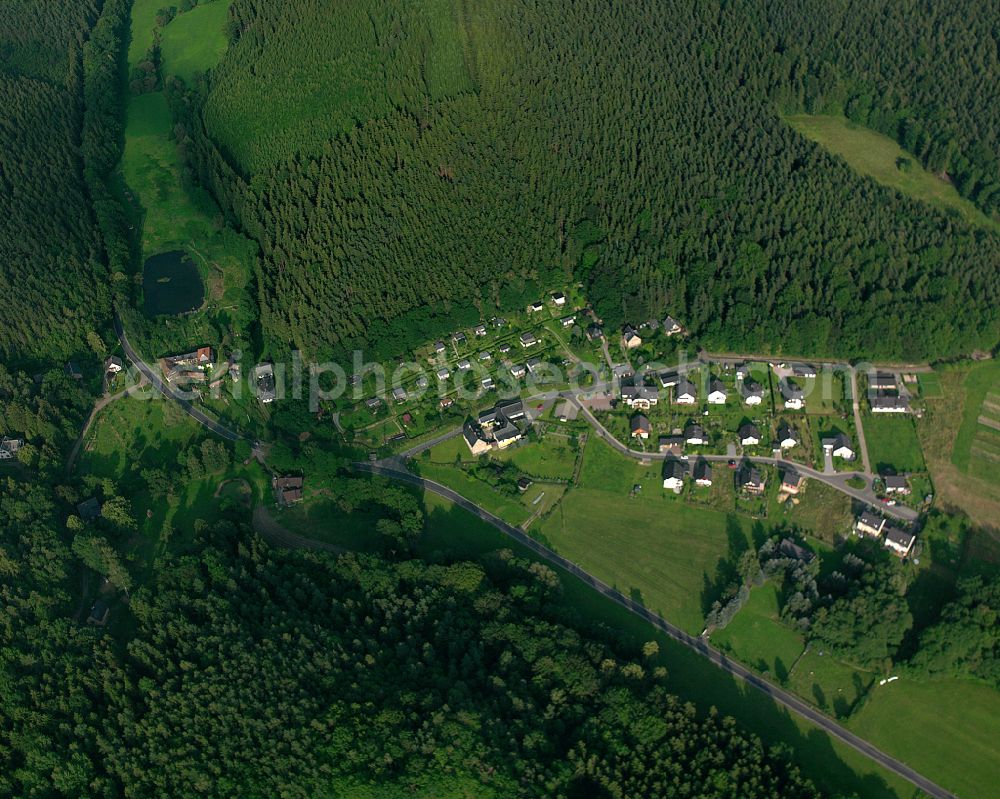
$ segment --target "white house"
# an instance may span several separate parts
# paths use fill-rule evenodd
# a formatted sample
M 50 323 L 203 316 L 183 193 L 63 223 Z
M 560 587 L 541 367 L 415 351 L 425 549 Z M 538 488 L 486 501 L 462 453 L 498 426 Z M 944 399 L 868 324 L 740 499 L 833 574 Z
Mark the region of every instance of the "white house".
M 783 422 L 778 426 L 777 437 L 778 443 L 781 449 L 789 449 L 797 446 L 800 442 L 800 437 L 796 430 L 785 422 Z
M 527 370 L 532 373 L 533 373 L 540 367 L 542 363 L 539 358 L 529 358 L 526 363 Z
M 754 424 L 748 423 L 740 426 L 738 433 L 741 445 L 744 446 L 754 446 L 760 444 L 760 431 Z
M 481 324 L 475 327 L 474 332 L 477 337 L 483 337 L 487 335 L 487 329 L 485 325 Z
M 725 405 L 727 398 L 727 393 L 724 385 L 721 380 L 714 378 L 710 381 L 709 392 L 707 398 L 707 403 L 715 405 Z
M 576 315 L 571 315 L 561 318 L 561 325 L 565 328 L 570 327 L 575 324 L 576 320 Z
M 643 385 L 641 386 L 621 386 L 621 393 L 622 401 L 631 408 L 647 410 L 658 403 L 658 393 L 656 388 Z
M 681 332 L 682 328 L 679 323 L 670 316 L 667 316 L 663 322 L 663 331 L 666 336 L 670 337 Z
M 532 332 L 525 332 L 520 335 L 519 339 L 521 346 L 527 348 L 537 344 L 538 340 Z
M 885 475 L 883 478 L 886 494 L 910 495 L 911 489 L 908 483 L 907 478 L 903 475 Z
M 872 413 L 908 413 L 910 410 L 910 405 L 907 397 L 883 392 L 876 392 L 869 400 Z
M 466 359 L 461 359 L 457 364 L 457 368 L 459 371 L 463 371 L 467 370 L 471 368 L 471 362 Z
M 821 443 L 825 452 L 830 452 L 833 457 L 841 458 L 845 460 L 853 460 L 856 454 L 850 444 L 850 441 L 844 433 L 839 433 L 831 438 L 824 438 Z
M 442 368 L 437 371 L 437 376 L 440 381 L 447 380 L 450 376 L 450 371 L 446 368 Z
M 435 343 L 434 347 L 436 353 L 440 354 L 445 352 L 446 346 L 444 342 L 439 340 Z
M 814 365 L 802 363 L 793 363 L 791 366 L 791 371 L 796 377 L 805 378 L 815 378 L 818 374 Z
M 779 388 L 784 400 L 784 405 L 786 409 L 799 410 L 804 407 L 804 391 L 790 379 L 784 378 L 779 383 Z
M 678 492 L 682 491 L 685 475 L 685 466 L 681 461 L 675 460 L 667 460 L 664 466 L 664 473 L 663 488 Z
M 491 377 L 487 376 L 481 380 L 482 387 L 486 390 L 492 390 L 494 387 L 494 382 Z
M 526 367 L 520 364 L 516 364 L 511 367 L 510 372 L 514 378 L 521 378 L 525 376 L 526 372 Z
M 916 540 L 916 536 L 911 533 L 900 530 L 894 527 L 889 527 L 886 531 L 884 545 L 900 557 L 906 557 L 910 552 Z
M 871 510 L 865 510 L 855 522 L 854 532 L 860 536 L 867 535 L 873 537 L 877 537 L 881 536 L 886 524 L 885 518 Z
M 750 379 L 746 379 L 741 383 L 740 392 L 744 403 L 749 406 L 753 406 L 761 404 L 764 392 L 762 386 L 758 383 Z
M 711 465 L 703 458 L 696 463 L 694 470 L 694 478 L 696 484 L 703 487 L 707 487 L 712 485 L 712 472 Z
M 566 304 L 566 298 L 564 294 L 560 292 L 556 292 L 551 295 L 552 301 L 556 306 L 561 307 Z
M 543 303 L 540 301 L 531 304 L 528 309 L 530 313 L 534 313 L 542 311 L 544 307 Z
M 676 404 L 689 405 L 694 405 L 697 398 L 697 393 L 695 385 L 685 378 L 683 378 L 677 384 L 675 388 L 675 396 L 674 401 Z
M 396 401 L 400 403 L 405 402 L 407 398 L 407 392 L 402 387 L 398 387 L 392 390 L 393 396 Z
M 104 364 L 106 373 L 115 374 L 121 372 L 124 368 L 123 360 L 118 356 L 113 355 L 106 359 Z
M 702 426 L 697 424 L 689 424 L 685 429 L 683 435 L 687 444 L 694 445 L 703 445 L 706 443 L 705 432 Z

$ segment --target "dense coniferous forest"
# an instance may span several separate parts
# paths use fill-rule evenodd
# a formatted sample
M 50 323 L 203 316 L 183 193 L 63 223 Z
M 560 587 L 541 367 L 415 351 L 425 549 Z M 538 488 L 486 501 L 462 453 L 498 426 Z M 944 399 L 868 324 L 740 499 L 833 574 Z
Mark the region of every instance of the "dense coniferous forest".
M 96 3 L 43 3 L 32 0 L 14 0 L 0 6 L 0 154 L 0 292 L 4 299 L 4 316 L 0 331 L 0 352 L 8 357 L 63 357 L 86 347 L 86 334 L 101 326 L 109 311 L 109 283 L 102 241 L 97 229 L 86 182 L 80 143 L 83 132 L 84 42 L 96 17 Z
M 407 328 L 445 330 L 455 308 L 476 313 L 523 302 L 537 282 L 582 279 L 596 308 L 610 325 L 674 311 L 707 346 L 910 358 L 941 356 L 997 343 L 1000 264 L 996 237 L 862 178 L 787 127 L 779 111 L 838 110 L 897 135 L 933 168 L 953 170 L 963 191 L 991 210 L 987 164 L 972 190 L 966 163 L 980 163 L 998 105 L 974 102 L 969 93 L 997 69 L 987 54 L 972 60 L 929 57 L 958 40 L 969 52 L 995 51 L 989 9 L 970 15 L 950 5 L 913 3 L 896 13 L 884 2 L 843 3 L 832 17 L 754 2 L 572 3 L 558 10 L 518 0 L 472 6 L 453 4 L 469 57 L 454 69 L 474 76 L 475 90 L 415 101 L 415 83 L 405 83 L 391 113 L 373 102 L 354 111 L 373 115 L 344 131 L 343 121 L 329 121 L 329 141 L 320 148 L 293 136 L 304 149 L 273 165 L 234 142 L 227 92 L 258 111 L 254 130 L 284 131 L 293 110 L 269 122 L 262 96 L 252 101 L 258 66 L 310 60 L 294 55 L 294 32 L 330 12 L 328 4 L 295 0 L 259 6 L 245 0 L 234 4 L 233 43 L 214 79 L 203 117 L 208 128 L 193 152 L 202 180 L 262 247 L 261 298 L 263 324 L 270 339 L 319 354 L 362 343 L 386 355 L 413 346 Z M 390 17 L 384 47 L 395 55 L 406 43 L 406 24 Z M 915 49 L 940 65 L 931 73 L 903 68 L 903 55 Z M 881 15 L 914 32 L 883 49 Z M 326 123 L 303 101 L 292 129 L 313 131 Z M 386 73 L 384 93 L 393 98 L 399 75 Z M 870 53 L 851 75 L 852 53 Z M 314 83 L 303 82 L 303 98 L 312 97 Z

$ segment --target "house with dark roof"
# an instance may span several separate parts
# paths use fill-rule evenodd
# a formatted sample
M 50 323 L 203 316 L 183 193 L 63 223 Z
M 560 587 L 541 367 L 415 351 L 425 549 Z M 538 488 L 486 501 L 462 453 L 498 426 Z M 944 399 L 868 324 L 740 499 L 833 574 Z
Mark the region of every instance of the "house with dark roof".
M 777 435 L 776 439 L 777 443 L 781 449 L 789 449 L 798 445 L 801 441 L 800 435 L 796 429 L 787 422 L 782 419 L 777 429 Z
M 691 405 L 695 404 L 697 397 L 697 389 L 691 381 L 686 378 L 682 378 L 676 385 L 674 391 L 674 400 L 675 404 Z
M 895 374 L 891 372 L 884 372 L 876 371 L 872 373 L 869 373 L 868 380 L 869 389 L 875 391 L 894 391 L 898 390 L 898 382 Z
M 586 329 L 586 335 L 588 340 L 595 341 L 602 339 L 604 335 L 602 326 L 592 322 Z
M 104 364 L 105 373 L 116 374 L 124 369 L 124 363 L 121 357 L 113 355 L 105 359 Z
M 651 426 L 648 418 L 641 414 L 635 414 L 630 421 L 630 429 L 632 438 L 648 439 L 651 431 Z
M 726 403 L 728 394 L 723 383 L 720 379 L 713 377 L 710 381 L 708 394 L 706 400 L 709 404 L 722 405 Z
M 526 366 L 521 364 L 513 364 L 510 369 L 512 376 L 519 379 L 526 375 Z
M 870 396 L 869 401 L 872 413 L 908 413 L 910 410 L 909 398 L 894 393 L 884 392 L 876 392 L 874 396 Z
M 911 491 L 906 475 L 884 475 L 882 479 L 885 487 L 885 493 L 890 494 L 909 495 Z
M 286 477 L 273 477 L 272 484 L 276 492 L 279 502 L 284 505 L 289 505 L 299 501 L 303 498 L 303 478 L 299 476 L 290 476 Z
M 872 510 L 864 510 L 856 521 L 854 526 L 854 530 L 857 535 L 862 536 L 880 537 L 886 525 L 886 520 L 884 517 Z
M 555 292 L 551 294 L 552 303 L 559 307 L 564 306 L 566 302 L 566 296 L 561 292 Z
M 795 382 L 788 378 L 782 378 L 779 382 L 779 389 L 784 401 L 784 405 L 786 409 L 798 410 L 804 408 L 804 392 Z
M 684 437 L 681 435 L 670 435 L 668 436 L 660 436 L 658 440 L 658 448 L 660 452 L 674 451 L 679 453 L 682 449 L 684 444 Z
M 764 392 L 761 385 L 752 379 L 744 379 L 740 385 L 740 392 L 743 402 L 748 405 L 759 405 L 763 400 Z
M 629 324 L 626 324 L 623 329 L 622 336 L 622 345 L 625 349 L 629 350 L 637 348 L 642 345 L 643 341 L 636 328 Z
M 828 452 L 834 457 L 841 458 L 845 460 L 853 460 L 856 454 L 851 445 L 850 440 L 844 433 L 840 432 L 831 437 L 823 438 L 821 442 L 824 452 Z
M 707 442 L 704 428 L 700 424 L 694 423 L 690 423 L 685 427 L 683 435 L 686 443 L 692 445 L 703 445 Z
M 487 335 L 487 327 L 481 323 L 474 328 L 474 334 L 478 337 L 483 337 Z
M 669 337 L 682 332 L 682 326 L 674 319 L 668 315 L 663 321 L 662 325 L 664 334 Z
M 916 536 L 910 532 L 904 531 L 894 527 L 889 527 L 885 533 L 884 546 L 892 551 L 901 558 L 909 555 L 916 540 Z
M 97 498 L 92 497 L 78 504 L 77 509 L 78 514 L 84 523 L 88 523 L 98 518 L 101 513 L 101 505 Z
M 817 375 L 817 371 L 815 366 L 811 364 L 801 363 L 792 363 L 791 368 L 792 373 L 795 377 L 804 378 L 815 378 Z
M 560 320 L 562 327 L 566 328 L 570 327 L 574 325 L 576 321 L 576 315 L 571 315 L 564 317 Z
M 699 458 L 696 462 L 693 472 L 693 476 L 696 484 L 702 487 L 707 487 L 711 486 L 713 481 L 712 476 L 712 468 L 710 463 L 703 458 Z
M 679 383 L 682 378 L 678 371 L 665 371 L 658 374 L 657 378 L 663 388 L 667 388 L 675 386 Z
M 676 459 L 668 459 L 664 462 L 663 475 L 663 487 L 678 493 L 682 490 L 685 476 L 687 471 L 685 463 Z
M 621 387 L 621 397 L 623 402 L 631 408 L 647 410 L 658 403 L 659 394 L 656 388 L 643 385 L 627 385 Z
M 737 472 L 737 486 L 748 493 L 757 494 L 763 493 L 765 486 L 765 482 L 760 470 L 748 461 L 745 461 L 741 467 Z
M 489 451 L 491 446 L 489 442 L 483 434 L 481 428 L 470 421 L 466 421 L 463 427 L 463 437 L 471 453 L 477 457 Z
M 761 435 L 757 426 L 752 423 L 748 422 L 741 425 L 738 431 L 738 437 L 742 446 L 754 446 L 759 444 L 761 440 Z
M 519 339 L 521 346 L 525 348 L 533 346 L 538 343 L 538 339 L 531 331 L 520 334 Z
M 102 598 L 98 598 L 91 607 L 87 620 L 88 625 L 105 627 L 108 619 L 110 609 L 108 603 Z
M 788 465 L 783 468 L 782 475 L 782 482 L 780 488 L 781 491 L 787 494 L 798 494 L 803 484 L 804 480 L 803 476 L 792 466 Z

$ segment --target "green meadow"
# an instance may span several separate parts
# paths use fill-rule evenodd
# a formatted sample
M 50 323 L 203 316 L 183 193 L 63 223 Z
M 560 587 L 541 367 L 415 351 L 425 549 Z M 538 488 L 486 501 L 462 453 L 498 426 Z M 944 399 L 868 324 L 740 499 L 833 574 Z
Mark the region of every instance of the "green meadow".
M 792 115 L 784 119 L 801 134 L 835 155 L 841 157 L 852 169 L 904 194 L 945 211 L 956 213 L 968 223 L 1000 231 L 1000 224 L 990 219 L 967 200 L 963 199 L 951 183 L 925 170 L 914 156 L 906 152 L 892 139 L 839 116 L 813 115 Z M 907 159 L 909 163 L 905 170 L 896 165 L 899 159 Z
M 161 51 L 165 75 L 176 76 L 189 83 L 196 73 L 206 71 L 215 66 L 225 53 L 228 43 L 224 32 L 230 4 L 227 0 L 202 0 L 199 4 L 189 11 L 179 14 L 162 30 Z
M 1000 486 L 1000 361 L 986 361 L 971 367 L 963 383 L 966 394 L 961 423 L 956 436 L 951 459 L 955 466 L 967 474 L 973 474 Z
M 894 470 L 899 473 L 924 471 L 926 467 L 913 419 L 910 415 L 868 414 L 863 417 L 864 427 L 870 462 L 873 469 L 879 472 Z
M 738 660 L 772 679 L 782 682 L 786 681 L 790 671 L 803 651 L 805 645 L 803 636 L 780 621 L 778 589 L 772 582 L 753 589 L 747 602 L 732 621 L 724 628 L 713 633 L 711 637 L 712 643 Z

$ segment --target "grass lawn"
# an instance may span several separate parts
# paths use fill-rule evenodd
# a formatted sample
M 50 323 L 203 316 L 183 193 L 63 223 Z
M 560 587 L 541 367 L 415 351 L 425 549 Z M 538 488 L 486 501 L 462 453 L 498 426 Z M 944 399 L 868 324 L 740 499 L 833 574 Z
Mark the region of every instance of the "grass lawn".
M 372 511 L 367 508 L 359 508 L 350 513 L 345 513 L 339 509 L 335 501 L 327 497 L 318 496 L 310 498 L 289 508 L 272 508 L 270 512 L 277 523 L 291 532 L 310 538 L 341 546 L 354 551 L 379 551 L 380 536 L 374 533 L 375 523 L 385 515 L 377 510 Z
M 917 768 L 925 775 L 964 799 L 991 799 L 996 796 L 1000 779 L 1000 692 L 988 686 L 966 681 L 951 680 L 918 682 L 903 678 L 885 686 L 875 686 L 870 696 L 849 723 L 851 729 L 886 752 Z
M 935 372 L 929 372 L 925 373 L 917 373 L 917 378 L 921 396 L 925 398 L 939 398 L 943 396 L 943 390 L 939 373 Z
M 875 470 L 881 472 L 894 470 L 901 473 L 925 471 L 926 466 L 913 419 L 908 415 L 895 416 L 886 414 L 868 414 L 863 417 L 863 421 L 870 462 Z
M 785 120 L 802 135 L 820 145 L 835 155 L 842 157 L 852 169 L 904 194 L 932 205 L 942 210 L 956 213 L 971 224 L 1000 231 L 1000 224 L 991 220 L 970 202 L 962 198 L 952 184 L 925 170 L 915 157 L 903 150 L 894 140 L 839 116 L 793 115 Z M 911 163 L 906 171 L 899 169 L 896 162 L 904 157 Z
M 839 718 L 848 715 L 855 703 L 862 697 L 874 678 L 872 674 L 859 671 L 853 667 L 836 659 L 828 652 L 824 653 L 814 644 L 797 662 L 791 672 L 787 684 L 790 689 L 822 710 Z
M 698 634 L 704 626 L 705 598 L 721 561 L 729 559 L 733 550 L 743 551 L 749 539 L 750 521 L 733 514 L 691 507 L 680 501 L 659 499 L 628 499 L 614 492 L 583 488 L 571 491 L 539 528 L 532 527 L 530 532 L 552 548 L 687 631 Z
M 909 783 L 879 768 L 871 761 L 805 721 L 790 715 L 761 693 L 736 682 L 695 653 L 655 630 L 650 625 L 594 591 L 578 580 L 558 570 L 563 584 L 562 606 L 587 626 L 607 629 L 636 650 L 646 641 L 654 640 L 659 644 L 662 663 L 668 670 L 668 688 L 683 700 L 693 702 L 703 715 L 714 707 L 723 715 L 730 716 L 769 745 L 785 744 L 793 749 L 796 765 L 823 790 L 832 795 L 856 795 L 871 799 L 908 799 L 915 794 Z M 512 549 L 523 557 L 532 557 L 531 553 L 480 520 L 435 495 L 424 494 L 429 524 L 420 545 L 421 555 L 430 559 L 475 557 L 502 548 Z
M 451 488 L 475 503 L 485 508 L 511 524 L 520 525 L 534 512 L 525 504 L 520 496 L 514 497 L 501 494 L 484 481 L 475 478 L 461 470 L 449 465 L 438 464 L 421 460 L 413 462 L 413 468 L 420 476 L 434 481 Z
M 754 668 L 769 678 L 784 682 L 796 660 L 802 652 L 805 646 L 803 636 L 779 621 L 779 603 L 777 587 L 771 582 L 752 589 L 749 600 L 728 626 L 713 633 L 711 637 L 712 643 L 745 664 Z
M 569 437 L 554 433 L 547 433 L 538 441 L 511 448 L 493 455 L 498 460 L 509 461 L 524 473 L 537 478 L 560 479 L 569 480 L 573 475 L 577 454 Z M 465 446 L 459 438 L 460 446 Z
M 956 436 L 951 458 L 953 463 L 963 472 L 974 470 L 990 481 L 1000 484 L 1000 457 L 996 453 L 995 442 L 1000 442 L 1000 431 L 994 426 L 1000 418 L 1000 361 L 987 361 L 970 368 L 963 382 L 965 394 L 961 423 Z
M 817 480 L 807 480 L 797 497 L 791 501 L 780 504 L 776 502 L 776 495 L 772 498 L 768 511 L 768 522 L 774 524 L 779 524 L 783 521 L 787 521 L 807 531 L 817 538 L 829 543 L 850 532 L 854 519 L 851 497 Z
M 226 51 L 228 44 L 224 29 L 228 16 L 229 0 L 201 0 L 200 4 L 187 12 L 178 14 L 162 31 L 161 54 L 164 67 L 164 76 L 175 75 L 189 83 L 196 72 L 204 72 L 216 65 Z

